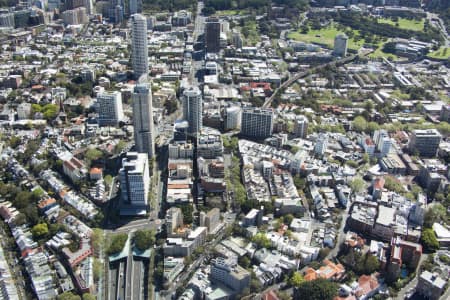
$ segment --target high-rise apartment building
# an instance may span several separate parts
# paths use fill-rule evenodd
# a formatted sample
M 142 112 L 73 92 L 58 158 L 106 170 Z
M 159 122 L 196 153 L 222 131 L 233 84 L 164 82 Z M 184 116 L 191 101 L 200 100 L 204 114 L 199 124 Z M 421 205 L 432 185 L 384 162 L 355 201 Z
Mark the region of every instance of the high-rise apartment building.
M 149 171 L 148 155 L 146 153 L 128 152 L 122 162 L 122 167 L 119 172 L 119 175 L 121 187 L 121 198 L 126 207 L 127 214 L 140 215 L 145 214 L 148 210 L 148 198 L 150 178 Z
M 215 53 L 220 51 L 220 37 L 221 27 L 220 22 L 218 18 L 212 18 L 212 17 L 207 19 L 205 26 L 205 43 L 206 49 L 208 53 Z
M 321 133 L 320 133 L 316 141 L 315 148 L 314 146 L 314 151 L 317 156 L 323 156 L 327 149 L 328 145 L 328 138 L 327 134 Z
M 418 150 L 419 155 L 427 157 L 432 157 L 436 156 L 437 151 L 442 138 L 441 134 L 435 129 L 428 129 L 424 130 L 415 130 L 411 133 L 410 137 L 409 146 L 409 150 L 413 152 Z
M 183 96 L 183 118 L 188 122 L 189 126 L 188 130 L 188 134 L 192 136 L 196 136 L 201 131 L 202 127 L 202 96 L 201 92 L 198 87 L 190 87 L 184 91 Z
M 131 56 L 132 62 L 132 66 L 134 73 L 135 77 L 138 78 L 142 75 L 147 75 L 149 71 L 148 60 L 148 52 L 147 29 L 147 18 L 140 14 L 135 14 L 131 16 L 132 32 L 132 52 Z
M 154 129 L 152 107 L 152 97 L 150 88 L 148 83 L 139 83 L 134 88 L 132 95 L 134 135 L 137 153 L 147 153 L 149 158 L 153 157 L 155 153 L 154 138 Z
M 131 15 L 135 14 L 143 12 L 142 11 L 142 0 L 130 0 L 129 3 L 129 14 Z
M 347 54 L 348 41 L 348 37 L 345 34 L 341 33 L 336 36 L 334 42 L 334 53 L 336 56 L 345 57 Z
M 226 107 L 225 113 L 226 111 L 225 122 L 225 129 L 228 130 L 237 129 L 241 127 L 241 114 L 242 116 L 241 108 L 237 106 L 232 106 L 227 108 Z
M 308 129 L 308 120 L 306 116 L 297 116 L 294 121 L 294 134 L 296 137 L 305 138 L 306 138 Z
M 98 115 L 99 113 L 98 121 L 100 126 L 117 126 L 124 118 L 121 93 L 117 91 L 112 92 L 106 92 L 102 93 L 97 96 L 98 108 Z
M 259 139 L 263 139 L 271 136 L 273 131 L 273 110 L 269 109 L 247 107 L 243 109 L 242 113 L 241 130 L 241 134 L 249 137 Z

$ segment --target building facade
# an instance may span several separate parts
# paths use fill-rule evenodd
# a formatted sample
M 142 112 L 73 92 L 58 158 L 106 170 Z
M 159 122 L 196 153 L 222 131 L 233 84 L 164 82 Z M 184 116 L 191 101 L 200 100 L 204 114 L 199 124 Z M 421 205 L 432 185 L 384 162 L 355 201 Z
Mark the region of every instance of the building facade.
M 437 151 L 442 138 L 441 134 L 435 129 L 427 129 L 425 130 L 414 130 L 410 136 L 409 146 L 409 150 L 412 152 L 418 151 L 419 155 L 427 157 L 432 157 L 436 156 Z
M 348 41 L 348 37 L 344 34 L 339 34 L 335 37 L 334 44 L 334 53 L 336 56 L 345 57 L 347 54 Z
M 133 110 L 133 116 L 134 136 L 137 152 L 142 153 L 147 153 L 149 158 L 153 157 L 155 153 L 154 138 L 154 128 L 152 106 L 152 96 L 150 90 L 149 84 L 145 83 L 140 83 L 135 86 L 132 94 Z
M 148 207 L 148 198 L 150 178 L 149 171 L 148 155 L 146 153 L 128 152 L 126 156 L 122 161 L 122 167 L 119 172 L 119 175 L 121 187 L 121 193 L 122 201 L 128 205 L 130 205 L 138 210 L 138 211 L 147 213 Z
M 273 112 L 271 109 L 253 108 L 244 108 L 242 112 L 241 134 L 250 137 L 260 139 L 264 139 L 271 136 L 273 131 Z
M 215 53 L 220 51 L 220 37 L 221 27 L 219 19 L 215 18 L 208 18 L 205 25 L 205 43 L 206 49 L 208 53 Z
M 131 44 L 132 52 L 132 66 L 135 77 L 138 78 L 143 75 L 147 75 L 149 71 L 148 60 L 148 52 L 147 29 L 147 18 L 140 14 L 135 14 L 131 16 L 132 36 L 132 46 Z
M 184 120 L 188 121 L 188 135 L 197 136 L 202 129 L 202 95 L 200 89 L 197 87 L 190 87 L 184 91 L 183 96 L 183 114 Z
M 105 92 L 97 96 L 98 108 L 98 115 L 99 113 L 98 121 L 100 126 L 117 126 L 124 118 L 121 93 L 117 91 L 112 92 Z

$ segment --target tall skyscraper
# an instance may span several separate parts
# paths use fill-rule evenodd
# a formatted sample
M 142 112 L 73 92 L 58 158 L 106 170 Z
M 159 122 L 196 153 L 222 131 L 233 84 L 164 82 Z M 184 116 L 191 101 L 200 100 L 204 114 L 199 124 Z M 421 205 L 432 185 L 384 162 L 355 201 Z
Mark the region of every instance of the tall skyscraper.
M 211 53 L 215 53 L 220 51 L 220 37 L 221 27 L 220 22 L 218 18 L 208 18 L 206 22 L 205 29 L 205 43 L 207 52 Z
M 273 131 L 273 112 L 271 109 L 267 109 L 247 107 L 243 109 L 242 113 L 241 128 L 241 134 L 250 137 L 260 139 L 264 139 L 271 136 Z
M 149 185 L 150 179 L 148 157 L 146 153 L 128 152 L 122 162 L 122 167 L 119 172 L 119 176 L 121 185 L 121 197 L 124 204 L 127 209 L 124 208 L 125 214 L 129 214 L 141 215 L 146 213 L 148 209 L 148 201 Z
M 135 14 L 131 16 L 132 30 L 132 66 L 134 73 L 135 77 L 138 78 L 142 75 L 147 75 L 149 71 L 148 60 L 148 52 L 147 29 L 147 18 L 140 14 Z
M 112 92 L 105 92 L 97 96 L 98 108 L 98 115 L 99 113 L 98 121 L 100 126 L 117 126 L 119 122 L 123 120 L 124 118 L 121 93 L 117 91 Z
M 147 153 L 149 158 L 153 157 L 155 152 L 154 143 L 154 129 L 152 109 L 152 96 L 148 83 L 140 83 L 135 86 L 132 94 L 133 108 L 133 114 L 134 136 L 137 152 L 142 153 Z
M 306 138 L 308 129 L 308 120 L 306 116 L 297 116 L 294 121 L 294 134 L 296 137 L 305 138 Z
M 348 41 L 348 37 L 344 34 L 343 33 L 336 35 L 334 42 L 334 53 L 336 56 L 345 57 L 347 54 Z
M 129 14 L 131 15 L 135 14 L 143 12 L 142 11 L 142 0 L 130 0 L 129 3 Z
M 188 132 L 189 135 L 197 136 L 197 134 L 201 131 L 202 127 L 202 96 L 201 92 L 198 87 L 190 87 L 184 91 L 183 96 L 183 118 L 188 121 L 189 125 Z

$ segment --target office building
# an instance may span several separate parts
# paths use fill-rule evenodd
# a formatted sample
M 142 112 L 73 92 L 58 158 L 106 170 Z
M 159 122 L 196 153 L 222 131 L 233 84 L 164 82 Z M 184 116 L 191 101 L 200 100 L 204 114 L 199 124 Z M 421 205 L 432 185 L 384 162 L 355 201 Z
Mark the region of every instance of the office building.
M 414 130 L 410 136 L 409 147 L 410 152 L 414 153 L 416 150 L 420 156 L 431 157 L 435 157 L 442 137 L 440 133 L 435 129 L 427 129 L 425 130 Z
M 347 54 L 348 41 L 348 37 L 345 34 L 341 33 L 336 36 L 334 42 L 334 55 L 342 57 L 345 57 Z
M 98 115 L 99 113 L 98 121 L 100 126 L 117 126 L 124 118 L 121 93 L 117 91 L 112 92 L 105 92 L 97 96 L 98 108 Z
M 155 153 L 154 138 L 154 129 L 152 107 L 152 97 L 149 85 L 148 83 L 140 83 L 135 86 L 132 94 L 133 112 L 134 138 L 137 152 L 142 153 L 147 153 L 149 158 L 153 157 Z
M 240 292 L 244 289 L 249 286 L 250 282 L 250 272 L 238 265 L 235 259 L 232 258 L 226 259 L 222 257 L 217 257 L 213 262 L 211 268 L 211 279 L 227 286 L 232 289 L 236 292 Z
M 175 26 L 185 26 L 189 24 L 191 22 L 192 14 L 191 12 L 185 10 L 181 10 L 179 11 L 174 13 L 173 17 L 172 18 L 172 25 Z
M 2 12 L 0 15 L 0 27 L 14 28 L 15 27 L 14 18 L 14 13 L 10 12 Z
M 241 127 L 241 121 L 242 111 L 240 107 L 236 106 L 234 106 L 226 108 L 225 113 L 226 111 L 225 122 L 225 130 L 229 130 L 238 129 Z
M 67 25 L 77 25 L 84 24 L 88 22 L 87 12 L 85 7 L 79 7 L 71 10 L 67 10 L 62 13 L 63 17 L 64 24 Z
M 132 37 L 132 46 L 131 44 L 132 52 L 131 54 L 132 58 L 132 68 L 134 72 L 135 77 L 138 78 L 142 75 L 148 75 L 149 70 L 148 61 L 148 52 L 147 29 L 147 19 L 143 15 L 139 14 L 131 15 L 131 23 L 132 31 L 131 29 Z
M 205 43 L 206 49 L 208 53 L 216 53 L 220 51 L 220 37 L 221 27 L 219 19 L 211 17 L 207 19 L 205 26 Z
M 188 121 L 189 126 L 188 129 L 188 135 L 195 136 L 201 131 L 202 127 L 202 96 L 201 92 L 198 87 L 190 87 L 184 91 L 183 96 L 183 116 L 186 121 Z
M 264 139 L 271 136 L 273 131 L 273 112 L 271 109 L 255 108 L 249 107 L 251 108 L 244 108 L 242 112 L 241 130 L 241 134 L 248 137 L 259 139 Z
M 65 10 L 72 10 L 76 8 L 78 8 L 84 6 L 84 0 L 65 0 L 64 2 L 64 6 Z
M 320 133 L 316 141 L 316 143 L 314 149 L 315 154 L 320 157 L 323 156 L 327 149 L 328 143 L 328 138 L 327 134 L 321 133 Z
M 142 12 L 142 0 L 130 0 L 129 3 L 129 14 L 132 15 L 137 14 Z
M 294 121 L 294 132 L 293 132 L 295 137 L 304 138 L 302 139 L 306 138 L 308 129 L 308 120 L 306 116 L 297 116 Z
M 418 294 L 419 294 L 431 300 L 438 300 L 441 296 L 445 289 L 446 281 L 441 278 L 437 273 L 432 273 L 428 271 L 424 271 L 424 272 L 420 274 L 416 290 Z
M 147 213 L 148 209 L 148 199 L 150 178 L 149 171 L 148 155 L 146 153 L 128 152 L 122 160 L 122 167 L 119 172 L 119 175 L 121 187 L 121 196 L 125 209 L 121 210 L 121 215 L 142 215 Z

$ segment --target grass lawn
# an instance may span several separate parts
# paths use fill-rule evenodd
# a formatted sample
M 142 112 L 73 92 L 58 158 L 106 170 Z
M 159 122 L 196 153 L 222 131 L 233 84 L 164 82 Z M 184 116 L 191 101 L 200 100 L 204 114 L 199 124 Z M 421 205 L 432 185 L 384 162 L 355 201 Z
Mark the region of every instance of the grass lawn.
M 389 53 L 385 53 L 381 50 L 383 49 L 383 44 L 381 44 L 375 51 L 370 54 L 369 55 L 370 58 L 381 58 L 383 57 L 387 59 L 390 57 L 393 59 L 391 60 L 399 60 L 399 58 L 397 55 Z
M 245 14 L 248 12 L 245 10 L 221 10 L 219 11 L 215 11 L 217 12 L 213 15 L 216 16 L 229 16 Z
M 328 48 L 332 49 L 334 46 L 334 39 L 337 34 L 342 33 L 333 25 L 317 30 L 311 30 L 306 34 L 301 33 L 301 30 L 289 33 L 288 37 L 292 39 L 309 43 L 315 43 L 323 45 Z M 349 39 L 348 48 L 356 50 L 360 48 L 364 44 L 363 40 L 356 41 L 353 39 Z M 355 31 L 355 35 L 357 35 L 358 31 Z
M 410 20 L 405 18 L 399 18 L 397 23 L 399 28 L 404 29 L 418 31 L 423 31 L 424 27 L 425 19 L 418 20 L 412 19 L 414 20 Z M 390 24 L 394 26 L 396 26 L 396 22 L 389 18 L 379 18 L 377 22 L 382 23 Z
M 439 49 L 433 52 L 431 52 L 426 56 L 432 57 L 430 58 L 443 59 L 449 59 L 450 57 L 450 47 L 440 47 Z

